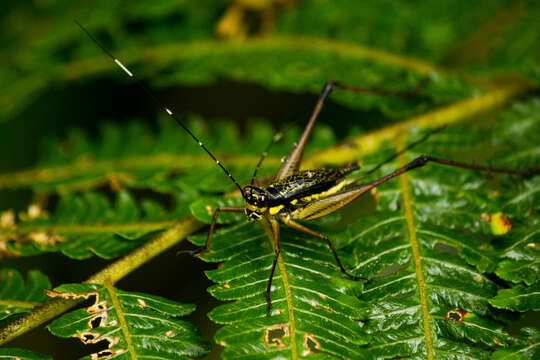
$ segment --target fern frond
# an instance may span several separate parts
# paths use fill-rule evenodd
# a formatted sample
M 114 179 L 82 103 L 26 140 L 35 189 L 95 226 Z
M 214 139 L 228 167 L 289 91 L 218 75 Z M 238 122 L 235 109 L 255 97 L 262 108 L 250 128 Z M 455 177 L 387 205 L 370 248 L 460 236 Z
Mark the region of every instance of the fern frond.
M 215 234 L 210 250 L 203 257 L 204 261 L 225 262 L 219 269 L 207 272 L 208 277 L 217 283 L 208 290 L 214 296 L 223 301 L 238 300 L 215 308 L 209 315 L 214 322 L 229 325 L 217 331 L 216 342 L 226 348 L 223 355 L 225 359 L 258 359 L 279 357 L 292 358 L 320 353 L 347 358 L 370 358 L 360 347 L 370 339 L 358 321 L 366 318 L 368 310 L 362 302 L 352 295 L 361 292 L 362 284 L 343 278 L 325 244 L 310 237 L 290 230 L 282 229 L 281 254 L 272 287 L 272 317 L 266 317 L 267 305 L 264 293 L 274 255 L 272 244 L 264 230 L 259 226 L 255 227 L 250 223 L 242 223 Z M 204 236 L 193 238 L 195 243 L 204 243 Z
M 38 307 L 47 301 L 47 297 L 44 293 L 44 290 L 48 290 L 52 287 L 48 277 L 38 271 L 34 270 L 28 272 L 26 283 L 20 272 L 14 269 L 5 268 L 0 270 L 0 321 L 18 314 L 29 312 Z
M 41 213 L 35 217 L 22 216 L 21 221 L 8 228 L 0 228 L 0 234 L 6 245 L 5 253 L 12 255 L 23 256 L 33 255 L 45 252 L 59 251 L 72 258 L 83 259 L 96 255 L 105 258 L 112 258 L 120 256 L 140 245 L 146 240 L 146 236 L 152 233 L 166 229 L 172 226 L 174 222 L 185 215 L 186 210 L 177 204 L 173 211 L 166 212 L 165 208 L 158 202 L 147 199 L 137 203 L 127 191 L 121 191 L 115 194 L 114 202 L 110 201 L 105 194 L 94 192 L 89 192 L 79 195 L 69 194 L 61 197 L 54 211 L 50 216 L 45 213 Z
M 502 328 L 512 317 L 510 313 L 492 307 L 524 311 L 529 309 L 534 298 L 527 299 L 527 293 L 534 294 L 534 287 L 521 287 L 505 290 L 490 278 L 498 265 L 500 242 L 520 244 L 524 233 L 533 234 L 538 231 L 537 221 L 522 221 L 522 217 L 536 218 L 505 206 L 511 200 L 519 208 L 529 208 L 534 213 L 538 203 L 537 195 L 523 197 L 521 192 L 526 184 L 538 181 L 539 176 L 529 179 L 506 176 L 498 176 L 501 182 L 511 181 L 512 186 L 505 186 L 502 194 L 487 180 L 486 175 L 458 169 L 432 166 L 408 173 L 398 181 L 385 183 L 378 188 L 379 207 L 391 212 L 371 215 L 351 225 L 349 231 L 352 235 L 352 247 L 357 263 L 355 267 L 361 276 L 376 277 L 363 292 L 361 298 L 371 304 L 374 310 L 367 327 L 373 335 L 373 343 L 369 347 L 377 357 L 412 356 L 420 352 L 424 358 L 459 357 L 470 351 L 471 345 L 462 346 L 462 342 L 477 345 L 473 358 L 488 358 L 490 353 L 485 350 L 511 345 L 511 338 Z M 525 157 L 518 159 L 511 150 L 514 135 L 507 128 L 525 126 L 529 121 L 518 109 L 524 106 L 534 110 L 535 99 L 520 105 L 500 116 L 492 135 L 498 145 L 492 145 L 493 156 L 499 166 L 536 168 L 538 160 Z M 449 153 L 482 147 L 482 142 L 465 144 L 450 131 L 439 134 L 400 160 L 400 165 L 422 153 L 438 155 L 433 149 L 437 148 Z M 536 152 L 537 143 L 532 136 L 522 136 L 519 142 L 523 152 Z M 511 306 L 511 294 L 518 294 L 525 296 L 523 304 Z M 478 137 L 473 134 L 465 134 L 464 139 Z M 389 267 L 394 269 L 395 274 L 386 274 Z M 513 161 L 505 162 L 512 155 Z M 532 110 L 528 116 L 535 116 Z
M 185 359 L 204 356 L 209 350 L 209 344 L 202 340 L 198 331 L 191 323 L 177 318 L 195 311 L 195 305 L 182 304 L 160 297 L 141 293 L 129 292 L 119 290 L 110 285 L 82 284 L 69 284 L 60 286 L 47 293 L 50 297 L 71 298 L 93 298 L 94 302 L 91 306 L 68 313 L 57 319 L 47 326 L 50 332 L 59 337 L 76 337 L 86 344 L 105 342 L 108 348 L 90 356 L 102 358 L 135 359 Z
M 303 353 L 346 358 L 370 357 L 387 358 L 417 356 L 424 358 L 458 358 L 466 356 L 486 360 L 495 349 L 515 344 L 516 340 L 504 330 L 505 323 L 517 317 L 506 310 L 500 310 L 505 293 L 500 281 L 493 279 L 500 255 L 506 253 L 500 243 L 519 242 L 524 234 L 537 232 L 535 209 L 539 203 L 534 190 L 529 197 L 520 196 L 523 189 L 538 181 L 538 176 L 529 179 L 500 174 L 494 179 L 501 184 L 510 181 L 513 185 L 500 193 L 488 174 L 435 165 L 429 165 L 380 186 L 375 194 L 378 212 L 360 218 L 347 226 L 347 237 L 331 232 L 329 237 L 338 245 L 356 273 L 371 280 L 364 288 L 344 278 L 323 242 L 287 229 L 281 229 L 281 255 L 272 286 L 273 316 L 265 317 L 266 304 L 264 294 L 274 254 L 271 242 L 262 229 L 244 222 L 217 232 L 208 251 L 203 257 L 204 261 L 224 262 L 219 269 L 206 273 L 216 284 L 208 290 L 218 299 L 233 302 L 220 306 L 211 313 L 212 320 L 227 325 L 216 334 L 216 342 L 226 347 L 223 358 L 270 358 L 277 355 L 293 359 Z M 453 126 L 400 157 L 396 163 L 384 165 L 379 174 L 387 173 L 422 153 L 454 159 L 465 151 L 473 153 L 490 142 L 490 154 L 482 154 L 481 162 L 494 157 L 497 166 L 535 168 L 538 160 L 529 156 L 516 156 L 515 131 L 507 131 L 509 127 L 528 131 L 519 139 L 519 148 L 524 154 L 534 153 L 537 145 L 533 135 L 538 121 L 527 127 L 530 116 L 534 116 L 536 98 L 524 103 L 519 103 L 501 115 L 489 134 L 466 125 Z M 404 146 L 406 135 L 412 142 L 421 135 L 414 131 L 408 135 L 402 133 L 395 143 L 388 143 L 364 160 L 368 169 Z M 533 307 L 535 287 L 518 287 L 507 294 L 531 295 L 513 308 L 523 312 Z M 203 199 L 192 206 L 192 213 L 207 222 L 212 212 L 205 208 Z M 204 244 L 205 234 L 191 239 L 199 245 Z M 529 109 L 529 117 L 519 110 L 524 107 Z M 526 213 L 516 209 L 532 209 Z M 517 207 L 504 206 L 510 202 Z

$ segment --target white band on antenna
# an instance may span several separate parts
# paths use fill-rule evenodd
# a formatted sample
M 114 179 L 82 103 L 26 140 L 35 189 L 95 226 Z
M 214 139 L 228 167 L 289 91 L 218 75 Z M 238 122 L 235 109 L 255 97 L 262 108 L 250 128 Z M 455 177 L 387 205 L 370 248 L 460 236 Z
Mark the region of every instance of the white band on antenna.
M 121 63 L 118 59 L 114 59 L 114 62 L 131 77 L 133 77 L 133 74 Z

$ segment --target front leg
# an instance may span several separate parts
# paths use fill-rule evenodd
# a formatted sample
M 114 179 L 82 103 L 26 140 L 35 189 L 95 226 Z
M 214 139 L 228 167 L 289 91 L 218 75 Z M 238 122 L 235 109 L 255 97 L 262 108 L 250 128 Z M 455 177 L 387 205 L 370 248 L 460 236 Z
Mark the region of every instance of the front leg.
M 221 206 L 216 209 L 213 215 L 206 241 L 204 247 L 199 247 L 194 250 L 184 250 L 179 252 L 179 254 L 184 253 L 188 253 L 197 257 L 201 256 L 201 253 L 209 248 L 211 239 L 213 234 L 218 217 L 221 212 L 244 212 L 244 207 L 233 207 Z

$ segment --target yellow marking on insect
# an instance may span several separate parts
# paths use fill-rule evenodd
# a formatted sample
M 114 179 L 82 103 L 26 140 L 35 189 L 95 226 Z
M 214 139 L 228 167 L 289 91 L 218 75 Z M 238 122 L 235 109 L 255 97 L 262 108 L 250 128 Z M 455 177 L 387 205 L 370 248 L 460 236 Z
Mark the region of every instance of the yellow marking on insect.
M 299 200 L 295 199 L 291 201 L 290 202 L 291 205 L 295 205 L 298 201 Z
M 254 205 L 247 203 L 246 204 L 246 208 L 251 211 L 263 213 L 267 211 L 267 207 L 258 207 Z
M 320 193 L 310 195 L 310 196 L 303 197 L 302 200 L 307 202 L 328 196 L 336 193 L 342 189 L 345 185 L 350 183 L 346 181 L 342 181 L 340 182 L 329 189 Z
M 277 205 L 279 206 L 271 207 L 269 210 L 270 215 L 274 215 L 278 213 L 283 207 L 284 209 L 284 205 Z

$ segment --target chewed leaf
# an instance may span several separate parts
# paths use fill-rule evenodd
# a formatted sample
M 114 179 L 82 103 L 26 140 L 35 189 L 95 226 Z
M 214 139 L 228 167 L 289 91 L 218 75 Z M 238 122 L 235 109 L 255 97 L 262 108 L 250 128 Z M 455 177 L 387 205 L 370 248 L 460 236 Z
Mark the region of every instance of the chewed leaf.
M 264 317 L 266 306 L 264 294 L 274 257 L 272 243 L 259 226 L 246 223 L 222 227 L 216 231 L 209 250 L 201 254 L 205 261 L 222 262 L 220 269 L 206 272 L 215 283 L 208 291 L 220 300 L 234 301 L 212 310 L 211 320 L 227 325 L 216 334 L 216 342 L 225 347 L 224 358 L 236 359 L 241 356 L 293 358 L 297 355 L 331 354 L 342 358 L 378 357 L 459 358 L 469 354 L 475 358 L 486 359 L 495 351 L 519 342 L 505 331 L 505 323 L 515 315 L 505 309 L 524 311 L 537 308 L 534 286 L 520 286 L 507 290 L 491 275 L 498 269 L 500 258 L 513 259 L 523 245 L 537 243 L 537 194 L 533 191 L 530 198 L 522 196 L 523 189 L 534 189 L 539 176 L 527 178 L 502 174 L 497 176 L 500 182 L 511 181 L 514 186 L 502 194 L 493 189 L 491 175 L 466 169 L 431 164 L 378 186 L 376 212 L 360 216 L 346 227 L 347 240 L 334 242 L 343 248 L 339 255 L 349 260 L 349 268 L 359 276 L 370 279 L 363 289 L 348 281 L 338 269 L 328 248 L 322 241 L 281 227 L 281 252 L 272 285 L 272 317 Z M 513 152 L 510 137 L 514 134 L 503 131 L 509 125 L 527 124 L 529 118 L 513 108 L 502 116 L 491 135 L 468 125 L 459 125 L 433 135 L 427 141 L 399 156 L 396 161 L 385 165 L 376 175 L 382 176 L 425 153 L 447 158 L 439 152 L 474 150 L 484 139 L 494 135 L 505 145 L 495 150 L 500 167 L 535 168 L 537 160 L 527 157 L 517 160 L 508 158 Z M 422 135 L 412 131 L 402 134 L 392 143 L 384 144 L 377 153 L 365 158 L 365 167 L 369 169 Z M 526 134 L 518 147 L 526 153 L 537 144 L 535 138 Z M 528 245 L 522 259 L 534 264 L 536 247 Z M 305 224 L 327 234 L 332 242 L 337 230 L 324 231 L 324 224 L 315 225 L 307 221 Z M 531 212 L 514 214 L 504 205 L 509 202 L 518 208 L 532 208 Z M 192 237 L 197 244 L 203 244 L 206 233 Z M 527 115 L 535 116 L 534 100 Z M 538 275 L 532 268 L 531 278 Z
M 43 291 L 50 289 L 51 285 L 49 279 L 39 271 L 28 271 L 26 284 L 22 276 L 16 269 L 9 269 L 5 268 L 0 270 L 0 320 L 2 320 L 16 314 L 30 312 L 47 301 L 47 297 Z
M 377 357 L 405 357 L 410 356 L 459 358 L 464 354 L 485 359 L 489 357 L 489 350 L 508 346 L 515 341 L 504 329 L 505 321 L 513 315 L 505 310 L 524 311 L 538 308 L 537 283 L 530 286 L 519 285 L 506 290 L 490 275 L 495 271 L 504 278 L 517 279 L 518 270 L 517 261 L 529 267 L 528 279 L 536 279 L 538 274 L 533 265 L 537 260 L 535 244 L 538 236 L 538 220 L 534 212 L 538 209 L 537 194 L 526 190 L 540 178 L 537 174 L 530 179 L 500 175 L 501 182 L 510 181 L 514 185 L 502 194 L 491 188 L 485 174 L 462 169 L 433 165 L 408 173 L 397 180 L 379 186 L 379 207 L 385 211 L 364 217 L 348 226 L 353 241 L 350 246 L 356 254 L 357 264 L 355 268 L 363 276 L 373 278 L 360 296 L 374 308 L 366 327 L 374 338 L 369 348 Z M 530 118 L 536 116 L 536 99 L 524 105 L 519 104 L 501 116 L 493 135 L 503 144 L 496 157 L 503 167 L 534 168 L 538 166 L 537 161 L 526 156 L 512 156 L 511 144 L 515 135 L 506 131 L 511 126 L 531 129 Z M 451 152 L 453 147 L 463 150 L 476 144 L 460 143 L 459 137 L 452 137 L 452 128 L 438 134 L 400 158 L 393 168 L 401 166 L 423 153 L 436 155 L 443 149 Z M 524 133 L 519 145 L 523 155 L 534 151 L 537 143 L 533 136 Z M 506 206 L 510 201 L 515 208 L 531 208 L 531 212 L 512 214 Z M 505 262 L 514 263 L 515 268 L 500 266 Z M 516 271 L 515 277 L 505 276 L 509 271 Z M 509 259 L 499 263 L 500 257 Z M 530 110 L 525 115 L 522 108 Z M 404 146 L 397 141 L 397 148 Z
M 271 294 L 272 304 L 271 317 L 266 317 L 267 305 L 264 293 L 274 256 L 274 251 L 267 234 L 259 224 L 244 222 L 216 233 L 210 249 L 202 254 L 205 261 L 225 261 L 219 269 L 206 272 L 208 277 L 217 283 L 208 290 L 216 298 L 231 302 L 217 307 L 209 315 L 212 320 L 226 326 L 219 330 L 215 338 L 217 343 L 225 347 L 223 359 L 257 358 L 268 359 L 277 357 L 292 358 L 321 354 L 356 359 L 370 358 L 369 354 L 362 350 L 361 345 L 367 343 L 369 339 L 359 321 L 366 318 L 368 312 L 363 303 L 353 295 L 361 291 L 362 283 L 344 279 L 325 243 L 305 235 L 286 229 L 281 229 L 281 254 L 273 280 Z
M 92 299 L 94 303 L 86 308 L 76 310 L 66 314 L 52 322 L 47 328 L 56 336 L 65 337 L 76 337 L 86 344 L 105 342 L 108 348 L 90 356 L 102 359 L 109 359 L 113 358 L 122 359 L 143 358 L 147 356 L 158 356 L 163 359 L 184 359 L 204 356 L 209 350 L 209 344 L 202 340 L 198 331 L 191 323 L 177 318 L 195 311 L 195 305 L 182 304 L 157 296 L 140 293 L 122 291 L 110 286 L 104 286 L 92 284 L 71 284 L 58 287 L 46 293 L 51 297 Z
M 5 360 L 52 360 L 53 358 L 48 355 L 39 354 L 28 350 L 23 349 L 9 348 L 0 348 L 0 359 Z

